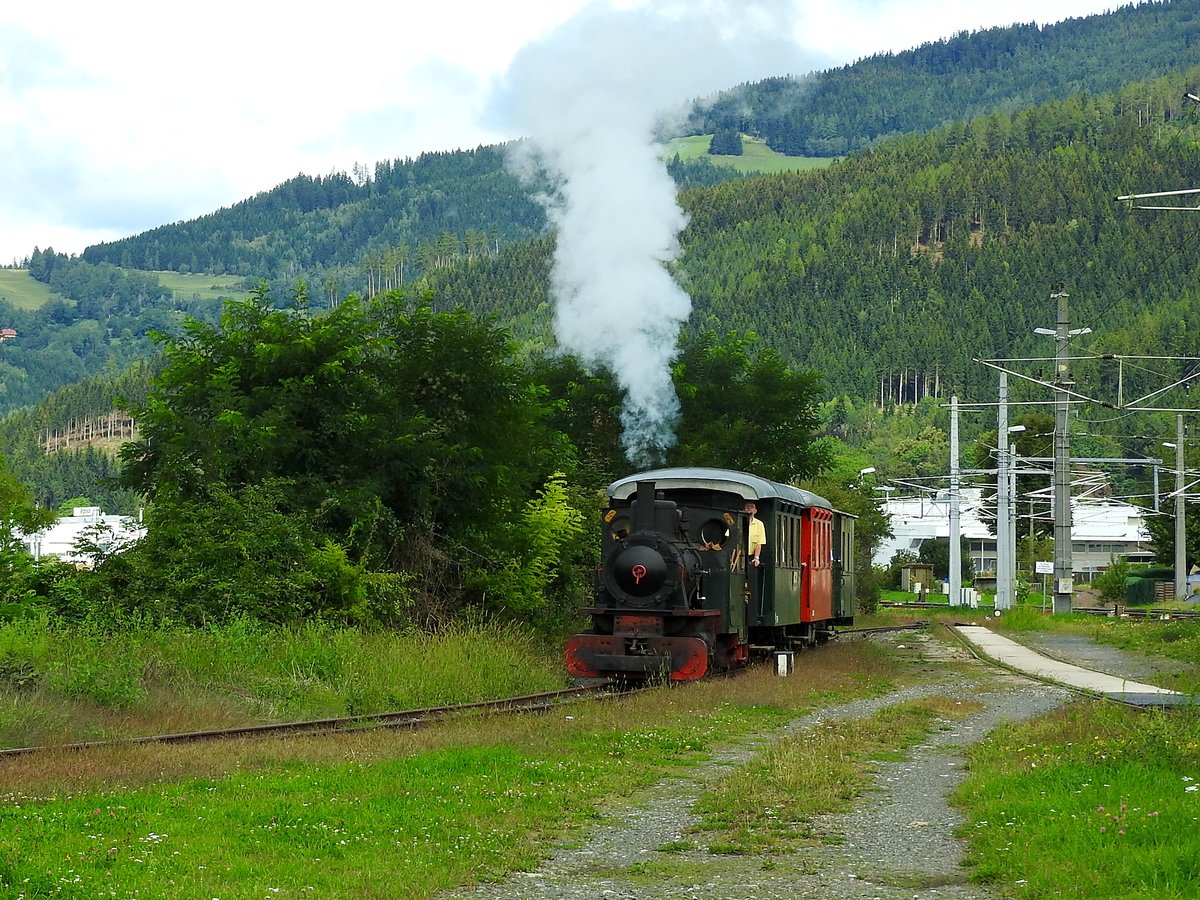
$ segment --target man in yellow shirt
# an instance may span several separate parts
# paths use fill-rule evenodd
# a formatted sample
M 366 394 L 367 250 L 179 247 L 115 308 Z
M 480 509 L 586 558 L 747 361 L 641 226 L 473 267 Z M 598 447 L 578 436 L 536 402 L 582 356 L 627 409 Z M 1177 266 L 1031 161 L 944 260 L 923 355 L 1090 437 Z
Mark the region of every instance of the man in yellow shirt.
M 764 523 L 756 517 L 757 507 L 756 502 L 747 500 L 744 504 L 743 511 L 750 516 L 747 550 L 749 557 L 748 564 L 756 567 L 762 564 L 760 557 L 763 549 L 766 544 L 766 535 Z

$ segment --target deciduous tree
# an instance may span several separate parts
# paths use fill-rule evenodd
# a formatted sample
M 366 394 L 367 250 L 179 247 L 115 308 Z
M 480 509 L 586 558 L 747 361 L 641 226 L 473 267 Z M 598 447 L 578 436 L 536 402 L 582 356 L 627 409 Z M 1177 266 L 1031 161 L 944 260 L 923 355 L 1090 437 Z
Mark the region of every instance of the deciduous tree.
M 684 340 L 682 351 L 673 373 L 682 408 L 675 447 L 668 452 L 669 462 L 678 465 L 711 466 L 739 469 L 785 483 L 813 477 L 826 468 L 831 460 L 831 449 L 819 437 L 821 422 L 817 408 L 822 382 L 820 374 L 788 366 L 775 350 L 756 348 L 757 336 L 728 333 L 723 340 L 708 330 L 697 337 Z

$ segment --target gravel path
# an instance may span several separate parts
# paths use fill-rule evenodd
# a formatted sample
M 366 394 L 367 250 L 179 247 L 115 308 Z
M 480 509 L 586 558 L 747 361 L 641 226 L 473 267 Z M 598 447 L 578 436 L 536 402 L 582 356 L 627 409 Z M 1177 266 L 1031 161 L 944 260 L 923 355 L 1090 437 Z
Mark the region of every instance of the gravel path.
M 970 656 L 966 649 L 911 632 L 876 636 L 939 660 L 957 662 L 953 675 L 876 698 L 830 707 L 799 719 L 778 731 L 733 745 L 685 775 L 658 782 L 626 806 L 610 811 L 610 822 L 594 830 L 581 846 L 560 849 L 535 872 L 516 874 L 504 882 L 445 894 L 445 898 L 510 898 L 514 900 L 703 898 L 707 900 L 769 900 L 773 898 L 821 898 L 825 900 L 866 900 L 870 898 L 990 898 L 998 896 L 984 887 L 969 884 L 960 865 L 963 847 L 953 834 L 963 819 L 947 804 L 946 795 L 965 778 L 961 749 L 979 740 L 1001 722 L 1025 719 L 1048 711 L 1076 694 L 988 667 Z M 879 765 L 874 791 L 865 792 L 850 813 L 824 816 L 815 824 L 825 843 L 785 856 L 711 856 L 689 829 L 698 821 L 691 807 L 708 786 L 782 736 L 829 719 L 866 716 L 883 707 L 934 695 L 958 697 L 983 704 L 985 709 L 932 734 L 903 761 Z M 1110 667 L 1135 669 L 1142 661 L 1109 656 Z M 1062 659 L 1080 647 L 1057 647 Z M 689 849 L 663 852 L 665 845 Z

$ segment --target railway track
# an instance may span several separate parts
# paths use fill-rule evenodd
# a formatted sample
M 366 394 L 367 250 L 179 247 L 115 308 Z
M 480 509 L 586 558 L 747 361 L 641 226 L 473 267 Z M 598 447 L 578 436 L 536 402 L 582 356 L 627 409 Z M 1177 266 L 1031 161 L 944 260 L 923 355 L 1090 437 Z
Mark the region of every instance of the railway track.
M 1122 606 L 1114 608 L 1094 607 L 1073 607 L 1073 611 L 1092 615 L 1109 616 L 1124 618 L 1154 620 L 1195 620 L 1200 619 L 1200 609 L 1161 609 L 1131 608 Z
M 1200 609 L 1154 609 L 1137 607 L 1131 608 L 1126 606 L 1108 607 L 1096 607 L 1074 606 L 1071 611 L 1078 613 L 1099 616 L 1154 620 L 1200 620 Z M 970 607 L 951 607 L 945 603 L 914 601 L 882 601 L 879 606 L 897 609 L 938 609 L 962 612 L 969 611 Z M 979 604 L 979 609 L 993 609 L 992 604 Z
M 902 625 L 847 629 L 843 629 L 836 632 L 838 636 L 846 636 L 863 635 L 879 633 L 900 632 L 927 629 L 930 623 L 922 621 Z
M 67 744 L 0 749 L 0 757 L 11 757 L 52 750 L 82 750 L 95 748 L 144 744 L 171 744 L 223 740 L 240 737 L 334 733 L 386 728 L 423 728 L 455 714 L 470 712 L 508 712 L 544 710 L 591 696 L 617 692 L 618 688 L 610 680 L 559 690 L 493 700 L 356 716 L 310 720 L 148 736 L 133 738 L 82 742 Z
M 456 714 L 475 712 L 528 712 L 544 710 L 574 701 L 628 691 L 629 687 L 609 680 L 552 691 L 492 700 L 372 714 L 152 735 L 138 737 L 0 749 L 0 759 L 56 750 L 80 751 L 97 748 L 154 744 L 176 744 L 226 740 L 243 737 L 288 736 L 337 733 L 386 728 L 423 728 Z M 921 621 L 902 625 L 841 629 L 836 632 L 838 638 L 927 629 L 930 623 Z

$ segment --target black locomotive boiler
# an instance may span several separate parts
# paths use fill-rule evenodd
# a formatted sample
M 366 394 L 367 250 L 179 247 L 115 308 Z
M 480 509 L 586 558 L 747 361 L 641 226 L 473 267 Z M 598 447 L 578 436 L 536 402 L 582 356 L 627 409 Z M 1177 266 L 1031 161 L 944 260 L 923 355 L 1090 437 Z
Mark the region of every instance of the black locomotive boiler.
M 829 502 L 816 494 L 738 471 L 703 468 L 669 468 L 638 473 L 613 483 L 608 489 L 609 505 L 603 517 L 603 553 L 594 605 L 583 611 L 592 618 L 592 630 L 572 637 L 565 648 L 568 672 L 581 677 L 692 679 L 745 664 L 753 652 L 805 647 L 827 639 L 835 626 L 852 624 L 854 612 L 853 517 L 833 510 Z M 748 501 L 755 503 L 767 537 L 758 567 L 750 563 L 747 547 L 750 516 L 742 510 Z

